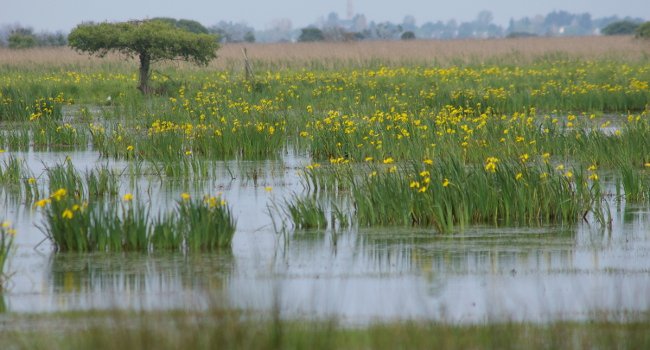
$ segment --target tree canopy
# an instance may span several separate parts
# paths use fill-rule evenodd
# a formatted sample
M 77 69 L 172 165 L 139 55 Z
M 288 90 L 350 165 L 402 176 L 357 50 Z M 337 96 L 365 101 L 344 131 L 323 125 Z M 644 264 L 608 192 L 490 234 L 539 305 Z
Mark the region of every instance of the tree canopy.
M 629 35 L 633 34 L 639 25 L 639 23 L 634 22 L 625 20 L 623 21 L 619 21 L 613 22 L 606 26 L 600 32 L 605 35 Z
M 649 21 L 639 25 L 636 29 L 636 37 L 646 39 L 650 39 L 650 21 Z
M 148 20 L 114 23 L 89 23 L 81 24 L 72 30 L 68 37 L 68 42 L 70 46 L 78 51 L 102 57 L 111 52 L 118 52 L 131 57 L 137 56 L 140 61 L 140 80 L 138 88 L 144 93 L 149 93 L 150 89 L 148 84 L 151 64 L 158 61 L 180 59 L 200 65 L 207 65 L 212 59 L 216 58 L 216 52 L 218 48 L 217 37 L 209 34 L 195 33 L 176 26 L 165 20 Z
M 325 40 L 324 34 L 323 34 L 322 30 L 319 29 L 314 27 L 309 27 L 301 29 L 301 34 L 298 39 L 299 42 L 308 42 L 321 41 Z

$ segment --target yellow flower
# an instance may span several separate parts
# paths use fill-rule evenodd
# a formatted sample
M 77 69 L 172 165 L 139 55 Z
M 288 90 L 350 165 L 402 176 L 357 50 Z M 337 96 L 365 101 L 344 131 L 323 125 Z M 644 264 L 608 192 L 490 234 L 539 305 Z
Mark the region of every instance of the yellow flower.
M 419 193 L 423 193 L 426 192 L 427 188 L 426 186 L 422 186 L 418 191 Z
M 591 165 L 588 169 L 588 171 L 592 171 L 592 172 L 597 170 L 597 166 L 595 165 Z
M 546 179 L 548 177 L 548 173 L 544 172 L 540 174 L 540 179 Z
M 442 183 L 443 188 L 444 187 L 448 187 L 450 183 L 450 181 L 446 178 L 445 178 Z
M 433 165 L 433 160 L 427 158 L 423 160 L 424 164 L 431 165 Z
M 182 200 L 186 201 L 190 199 L 191 197 L 189 193 L 185 192 L 184 192 L 180 195 L 182 199 Z
M 187 150 L 186 152 L 185 150 L 185 155 L 188 156 L 192 155 L 192 151 L 191 150 Z
M 596 173 L 592 173 L 589 177 L 589 179 L 594 181 L 598 181 L 599 178 L 597 174 Z
M 420 183 L 417 181 L 412 181 L 410 184 L 410 188 L 418 188 L 420 187 Z
M 564 170 L 564 166 L 565 165 L 561 164 L 557 166 L 556 165 L 556 170 L 560 171 Z
M 131 193 L 127 193 L 122 197 L 123 201 L 127 201 L 127 202 L 132 200 L 133 199 L 133 195 Z
M 390 164 L 394 163 L 394 159 L 391 157 L 389 157 L 383 160 L 384 165 L 385 164 Z
M 529 154 L 527 153 L 523 153 L 525 154 L 520 155 L 520 157 L 519 157 L 522 163 L 524 163 L 528 161 L 529 159 Z
M 397 166 L 393 166 L 391 167 L 387 170 L 391 173 L 393 173 L 397 171 Z
M 373 161 L 373 157 L 366 157 L 365 160 L 365 162 L 371 162 Z
M 36 183 L 36 179 L 32 177 L 30 177 L 27 182 L 29 183 L 27 184 L 34 184 Z
M 48 198 L 44 198 L 46 199 L 42 199 L 35 202 L 34 207 L 43 207 L 52 201 Z
M 54 200 L 59 201 L 64 197 L 67 195 L 67 190 L 63 188 L 61 188 L 54 192 L 51 196 Z
M 650 162 L 646 163 L 643 165 L 646 167 L 650 167 Z
M 568 171 L 565 173 L 565 177 L 570 178 L 574 177 L 573 176 L 573 173 L 570 171 Z
M 516 174 L 515 179 L 518 180 L 522 179 L 523 178 L 523 174 L 520 172 Z
M 274 189 L 270 186 L 266 186 L 265 189 L 266 192 L 270 192 Z
M 205 196 L 204 198 L 204 202 L 207 204 L 209 208 L 214 208 L 220 206 L 220 205 L 223 206 L 227 203 L 222 199 L 219 203 L 219 197 L 209 196 Z
M 127 151 L 128 152 L 132 151 L 134 150 L 134 146 L 130 145 L 129 146 L 128 145 L 126 149 Z
M 67 219 L 72 219 L 74 215 L 72 210 L 68 209 L 65 209 L 62 214 L 62 218 Z
M 422 177 L 426 177 L 430 176 L 430 172 L 426 170 L 423 171 L 418 174 Z
M 3 221 L 1 225 L 2 228 L 9 228 L 11 226 L 11 222 L 9 221 Z

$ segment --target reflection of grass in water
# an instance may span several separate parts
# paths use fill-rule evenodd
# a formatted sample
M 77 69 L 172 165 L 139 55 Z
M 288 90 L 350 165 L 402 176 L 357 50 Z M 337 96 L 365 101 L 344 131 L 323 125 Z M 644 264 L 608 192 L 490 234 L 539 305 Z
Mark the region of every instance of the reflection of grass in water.
M 48 275 L 49 281 L 55 289 L 57 294 L 78 293 L 85 295 L 91 293 L 115 294 L 114 300 L 103 300 L 108 304 L 121 301 L 120 296 L 125 293 L 142 295 L 146 294 L 155 296 L 161 292 L 168 291 L 171 285 L 181 284 L 185 289 L 204 290 L 208 289 L 217 293 L 224 288 L 234 268 L 234 258 L 229 251 L 221 250 L 216 252 L 186 254 L 178 251 L 114 253 L 58 253 L 52 254 Z M 150 285 L 151 280 L 166 281 Z
M 13 316 L 8 319 L 0 336 L 2 346 L 35 349 L 170 349 L 244 348 L 249 349 L 337 349 L 341 348 L 406 349 L 419 348 L 470 349 L 474 348 L 505 349 L 570 349 L 603 348 L 646 349 L 650 347 L 650 320 L 647 315 L 621 323 L 608 320 L 604 318 L 585 323 L 561 321 L 545 324 L 511 323 L 460 325 L 425 322 L 403 322 L 376 324 L 363 327 L 349 328 L 344 327 L 334 320 L 324 321 L 283 321 L 276 317 L 263 317 L 235 311 L 213 310 L 199 313 L 179 311 L 163 312 L 123 312 L 119 311 L 91 312 L 20 316 Z

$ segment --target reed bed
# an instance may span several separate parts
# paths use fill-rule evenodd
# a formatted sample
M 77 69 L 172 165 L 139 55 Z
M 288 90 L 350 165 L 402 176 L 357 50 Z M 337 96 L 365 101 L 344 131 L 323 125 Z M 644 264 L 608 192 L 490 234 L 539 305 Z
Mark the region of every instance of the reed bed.
M 75 189 L 59 188 L 48 197 L 35 202 L 35 207 L 42 208 L 44 217 L 43 223 L 40 227 L 47 239 L 51 241 L 57 251 L 92 252 L 115 252 L 136 251 L 147 252 L 163 250 L 180 251 L 214 251 L 228 249 L 235 231 L 236 224 L 229 208 L 220 196 L 207 196 L 202 200 L 191 200 L 189 194 L 184 193 L 178 202 L 175 210 L 169 213 L 162 213 L 156 216 L 150 213 L 149 207 L 140 202 L 134 200 L 133 194 L 128 193 L 123 196 L 121 201 L 88 201 Z
M 461 63 L 476 63 L 488 60 L 503 61 L 512 64 L 529 63 L 535 59 L 556 55 L 575 58 L 586 58 L 603 57 L 624 60 L 635 60 L 646 57 L 650 51 L 645 43 L 630 36 L 590 36 L 586 37 L 489 39 L 485 40 L 427 40 L 405 41 L 375 41 L 326 43 L 225 44 L 218 51 L 219 58 L 211 64 L 210 68 L 222 70 L 243 69 L 243 59 L 242 48 L 246 48 L 255 67 L 281 69 L 312 68 L 340 68 L 344 66 L 364 67 L 370 64 L 438 64 L 449 65 Z M 0 49 L 0 66 L 43 66 L 54 67 L 78 66 L 88 68 L 96 68 L 97 60 L 76 52 L 68 48 L 37 48 L 26 50 Z M 124 57 L 112 53 L 100 62 L 111 67 L 124 66 Z M 129 62 L 127 67 L 136 69 L 136 62 Z M 174 63 L 176 67 L 188 68 L 186 64 Z

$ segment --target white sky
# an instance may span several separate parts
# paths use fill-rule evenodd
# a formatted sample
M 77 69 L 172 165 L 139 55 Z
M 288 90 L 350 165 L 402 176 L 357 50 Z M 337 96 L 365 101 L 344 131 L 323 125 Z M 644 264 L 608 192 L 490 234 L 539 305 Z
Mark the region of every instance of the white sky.
M 346 18 L 348 0 L 244 0 L 226 1 L 204 0 L 0 0 L 0 25 L 19 24 L 32 27 L 37 31 L 68 31 L 83 21 L 119 21 L 163 16 L 197 20 L 208 27 L 222 20 L 246 23 L 258 29 L 265 29 L 278 19 L 291 19 L 294 28 L 300 28 L 314 22 L 332 12 L 337 12 L 340 18 Z M 531 17 L 540 14 L 544 15 L 554 10 L 563 10 L 573 13 L 589 12 L 595 18 L 613 15 L 639 17 L 650 20 L 650 0 L 538 0 L 534 1 L 514 0 L 396 0 L 353 0 L 354 13 L 363 13 L 369 21 L 391 21 L 400 24 L 405 15 L 413 15 L 419 24 L 431 21 L 455 19 L 459 21 L 473 20 L 480 11 L 489 9 L 493 14 L 495 23 L 506 26 L 510 18 Z

